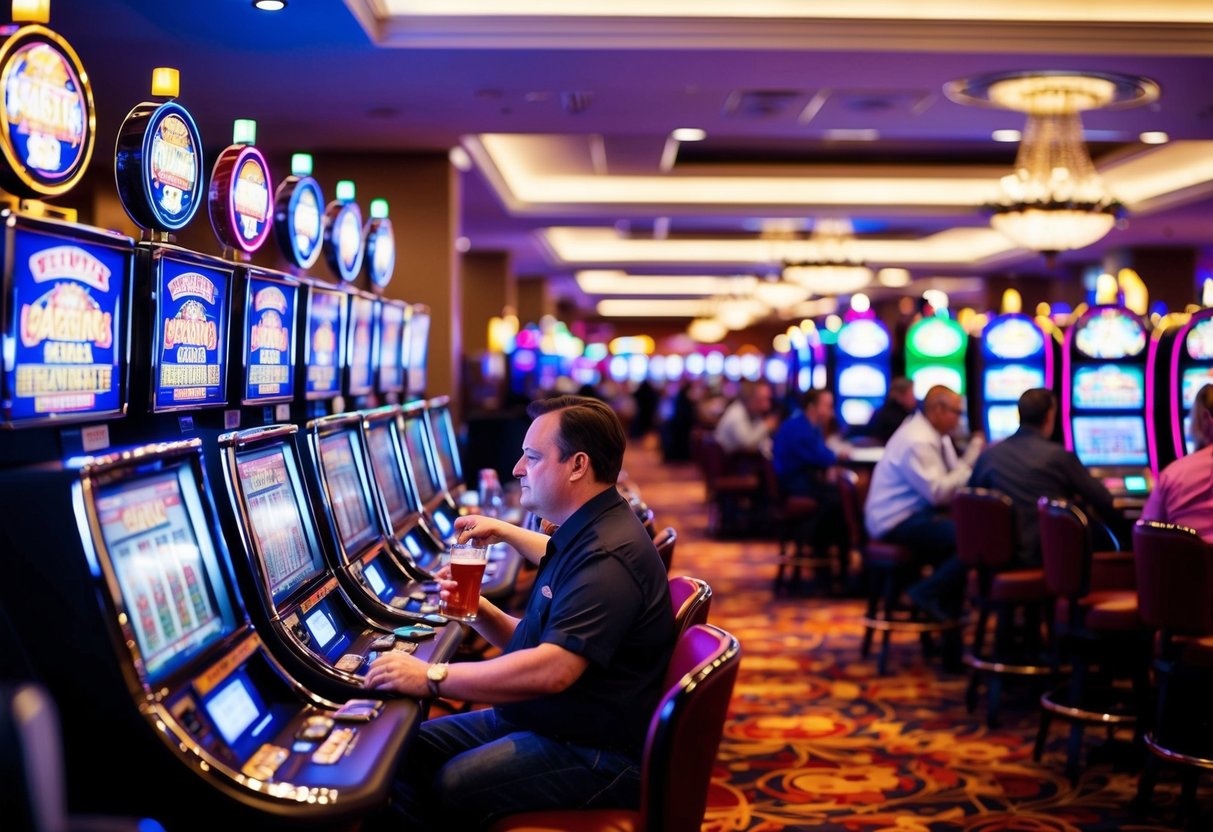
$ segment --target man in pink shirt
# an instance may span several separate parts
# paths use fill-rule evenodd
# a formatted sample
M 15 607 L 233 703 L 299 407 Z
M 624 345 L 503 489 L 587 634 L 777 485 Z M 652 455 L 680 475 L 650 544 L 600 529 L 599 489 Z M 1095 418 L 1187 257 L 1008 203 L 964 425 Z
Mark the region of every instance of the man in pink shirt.
M 1213 542 L 1213 385 L 1204 385 L 1196 395 L 1190 417 L 1190 429 L 1197 448 L 1194 452 L 1173 462 L 1164 469 L 1143 510 L 1143 519 L 1171 523 L 1192 528 L 1206 541 Z

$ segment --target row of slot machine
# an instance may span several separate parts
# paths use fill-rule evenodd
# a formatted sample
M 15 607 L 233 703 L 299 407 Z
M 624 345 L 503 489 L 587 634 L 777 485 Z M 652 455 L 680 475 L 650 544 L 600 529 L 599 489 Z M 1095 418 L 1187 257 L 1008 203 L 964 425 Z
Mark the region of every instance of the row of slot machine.
M 1063 331 L 1047 322 L 1015 311 L 993 316 L 975 346 L 963 328 L 944 313 L 922 318 L 906 330 L 905 370 L 920 400 L 933 385 L 944 385 L 967 397 L 972 428 L 983 430 L 990 442 L 1001 440 L 1019 429 L 1017 399 L 1027 389 L 1045 387 L 1059 394 L 1061 439 L 1125 506 L 1132 508 L 1143 503 L 1160 469 L 1194 449 L 1188 414 L 1199 389 L 1213 380 L 1213 308 L 1167 317 L 1152 329 L 1147 319 L 1120 304 L 1091 306 Z M 892 338 L 884 324 L 870 314 L 852 315 L 840 329 L 831 367 L 839 422 L 847 432 L 860 433 L 886 396 L 891 374 Z
M 364 271 L 378 291 L 387 285 L 396 259 L 390 222 L 380 217 L 365 225 L 353 201 L 325 204 L 311 176 L 291 175 L 274 191 L 267 161 L 252 144 L 234 144 L 219 153 L 206 188 L 201 138 L 190 114 L 178 101 L 145 102 L 132 108 L 116 140 L 115 177 L 124 209 L 145 231 L 143 240 L 34 213 L 36 199 L 65 195 L 84 173 L 95 142 L 92 91 L 78 57 L 64 38 L 41 24 L 12 30 L 0 53 L 6 90 L 0 183 L 15 199 L 3 213 L 2 372 L 0 376 L 0 611 L 0 675 L 44 683 L 60 706 L 71 806 L 77 811 L 149 814 L 172 828 L 228 819 L 264 826 L 306 823 L 347 826 L 386 802 L 398 762 L 423 712 L 421 703 L 401 698 L 368 699 L 360 684 L 376 654 L 401 649 L 432 661 L 453 655 L 463 628 L 439 615 L 431 571 L 451 536 L 464 479 L 448 400 L 397 401 L 420 393 L 428 322 L 425 311 L 353 286 Z M 186 250 L 170 241 L 204 203 L 226 257 Z M 288 275 L 247 263 L 272 230 L 297 272 Z M 494 553 L 484 594 L 507 593 L 517 572 L 517 554 Z M 303 276 L 323 251 L 341 283 Z

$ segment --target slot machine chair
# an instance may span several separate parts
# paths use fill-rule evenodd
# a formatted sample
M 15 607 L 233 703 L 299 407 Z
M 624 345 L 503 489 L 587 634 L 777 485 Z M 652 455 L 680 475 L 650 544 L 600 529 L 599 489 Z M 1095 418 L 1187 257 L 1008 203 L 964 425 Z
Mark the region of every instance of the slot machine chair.
M 766 458 L 763 473 L 768 502 L 767 513 L 775 528 L 778 538 L 778 565 L 772 592 L 777 594 L 786 588 L 795 595 L 800 590 L 802 569 L 812 570 L 817 578 L 822 578 L 828 592 L 830 585 L 832 564 L 827 554 L 812 551 L 811 541 L 820 518 L 818 501 L 812 497 L 786 494 L 780 485 L 772 461 Z M 845 552 L 840 552 L 839 557 L 844 565 L 846 560 Z M 790 571 L 790 577 L 785 579 L 785 571 Z
M 956 529 L 957 556 L 970 572 L 970 597 L 976 599 L 978 610 L 972 648 L 963 658 L 972 671 L 966 693 L 966 704 L 970 714 L 976 709 L 978 689 L 984 676 L 987 688 L 987 725 L 996 728 L 1003 676 L 1037 677 L 1052 674 L 1052 666 L 1041 661 L 1041 614 L 1050 598 L 1041 569 L 1008 568 L 1017 549 L 1014 506 L 1007 494 L 991 489 L 963 488 L 954 497 L 951 510 Z M 987 651 L 985 642 L 990 616 L 994 617 L 994 637 L 992 646 Z M 1023 627 L 1015 625 L 1018 612 L 1023 614 Z
M 933 653 L 932 635 L 961 629 L 962 621 L 937 621 L 924 618 L 917 609 L 905 609 L 900 602 L 901 590 L 920 574 L 921 567 L 909 549 L 898 544 L 869 540 L 865 526 L 857 473 L 843 468 L 837 476 L 841 507 L 851 549 L 860 552 L 868 583 L 867 608 L 861 622 L 864 632 L 861 648 L 861 657 L 868 658 L 876 631 L 881 633 L 881 647 L 878 659 L 878 673 L 883 676 L 887 674 L 891 637 L 894 632 L 918 635 L 926 659 Z
M 740 662 L 741 648 L 734 636 L 712 625 L 694 625 L 679 638 L 662 686 L 665 692 L 652 717 L 642 756 L 640 810 L 604 809 L 532 812 L 508 816 L 490 827 L 491 832 L 602 832 L 606 830 L 645 830 L 667 832 L 699 832 L 706 807 L 707 792 Z
M 669 587 L 674 615 L 676 637 L 680 637 L 689 627 L 698 624 L 706 624 L 711 606 L 712 592 L 710 585 L 701 579 L 686 576 L 669 577 Z
M 753 506 L 762 488 L 763 484 L 759 474 L 752 472 L 734 472 L 729 469 L 728 460 L 724 450 L 710 433 L 702 432 L 698 448 L 698 456 L 704 478 L 708 517 L 708 533 L 716 538 L 739 531 L 747 525 Z
M 1110 730 L 1140 727 L 1137 715 L 1149 689 L 1146 675 L 1148 644 L 1138 611 L 1135 591 L 1098 589 L 1093 585 L 1094 531 L 1085 514 L 1069 501 L 1041 498 L 1038 505 L 1043 566 L 1046 586 L 1055 600 L 1054 615 L 1053 664 L 1057 670 L 1063 650 L 1069 656 L 1072 668 L 1069 684 L 1042 695 L 1039 727 L 1034 749 L 1034 760 L 1040 761 L 1053 718 L 1067 719 L 1071 724 L 1065 773 L 1076 783 L 1080 770 L 1080 756 L 1084 726 L 1097 724 Z M 1128 677 L 1133 680 L 1134 696 L 1126 698 L 1109 685 L 1092 685 L 1092 665 L 1097 665 L 1105 678 Z
M 1160 762 L 1184 768 L 1180 812 L 1191 821 L 1196 789 L 1201 772 L 1213 770 L 1213 726 L 1206 706 L 1213 691 L 1213 548 L 1187 527 L 1139 520 L 1133 531 L 1139 610 L 1143 624 L 1155 634 L 1153 663 L 1156 702 L 1151 730 L 1143 737 L 1149 753 L 1139 783 L 1136 805 L 1143 810 L 1149 808 Z
M 653 541 L 668 575 L 671 567 L 677 540 L 677 534 L 675 529 L 671 526 L 665 528 L 656 535 Z

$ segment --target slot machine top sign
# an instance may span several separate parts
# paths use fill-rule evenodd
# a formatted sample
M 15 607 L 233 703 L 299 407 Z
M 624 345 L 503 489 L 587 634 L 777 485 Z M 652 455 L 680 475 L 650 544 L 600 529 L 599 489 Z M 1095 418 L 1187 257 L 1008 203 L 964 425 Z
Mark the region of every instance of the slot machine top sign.
M 322 192 L 316 180 L 306 175 L 292 175 L 283 180 L 275 195 L 274 214 L 274 231 L 280 250 L 299 269 L 306 270 L 315 264 L 321 253 L 321 247 L 324 241 L 324 205 Z
M 147 102 L 136 105 L 129 113 L 121 126 L 116 145 L 115 176 L 120 199 L 127 213 L 140 227 L 164 231 L 176 231 L 188 224 L 200 205 L 203 189 L 202 159 L 203 153 L 200 134 L 189 112 L 177 102 L 171 101 L 165 103 Z
M 0 164 L 0 185 L 13 194 L 23 197 L 56 196 L 67 192 L 78 182 L 87 168 L 95 142 L 95 115 L 91 86 L 76 53 L 63 38 L 43 26 L 33 25 L 20 28 L 0 46 L 0 82 L 4 95 L 4 112 L 0 122 L 0 154 L 5 164 Z
M 233 144 L 221 152 L 213 167 L 209 195 L 209 209 L 212 226 L 216 235 L 224 245 L 250 254 L 260 248 L 268 236 L 273 220 L 273 191 L 268 164 L 262 154 L 252 145 Z

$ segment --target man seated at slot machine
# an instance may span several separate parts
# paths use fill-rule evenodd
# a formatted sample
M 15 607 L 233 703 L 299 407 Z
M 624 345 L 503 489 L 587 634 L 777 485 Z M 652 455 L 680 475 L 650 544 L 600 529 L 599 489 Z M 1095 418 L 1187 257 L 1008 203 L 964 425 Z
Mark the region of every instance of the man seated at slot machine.
M 1206 541 L 1213 543 L 1213 385 L 1205 385 L 1197 392 L 1190 414 L 1190 429 L 1196 448 L 1193 452 L 1169 464 L 1161 473 L 1156 486 L 1148 498 L 1142 513 L 1142 519 L 1176 524 L 1192 528 Z
M 788 496 L 813 497 L 818 505 L 812 543 L 816 553 L 823 554 L 832 546 L 846 547 L 845 527 L 842 522 L 838 489 L 834 483 L 835 466 L 841 457 L 827 445 L 825 433 L 833 416 L 834 398 L 830 391 L 812 389 L 802 395 L 800 408 L 781 424 L 773 438 L 772 461 L 781 491 Z
M 412 824 L 401 829 L 477 829 L 496 816 L 535 810 L 638 806 L 640 793 L 640 755 L 675 639 L 667 577 L 650 537 L 616 486 L 626 441 L 622 424 L 608 405 L 572 395 L 534 402 L 527 410 L 532 418 L 514 474 L 521 482 L 521 506 L 559 525 L 551 537 L 479 514 L 456 519 L 460 539 L 482 546 L 504 541 L 540 563 L 533 591 L 521 620 L 481 598 L 472 628 L 504 654 L 486 661 L 431 665 L 403 653 L 386 653 L 369 666 L 366 687 L 418 697 L 441 696 L 496 706 L 424 722 L 398 775 L 392 808 Z M 441 571 L 443 597 L 449 599 L 455 584 Z
M 957 454 L 950 435 L 958 428 L 963 409 L 961 396 L 941 384 L 928 391 L 922 409 L 900 426 L 887 443 L 884 455 L 874 468 L 865 507 L 865 526 L 871 538 L 908 547 L 919 563 L 935 567 L 929 576 L 911 585 L 907 591 L 911 601 L 934 619 L 949 620 L 960 616 L 966 571 L 955 555 L 956 538 L 954 523 L 947 513 L 955 493 L 968 482 L 973 464 L 985 442 L 981 432 L 973 433 L 963 456 Z
M 885 401 L 872 415 L 864 432 L 865 436 L 881 445 L 886 445 L 893 434 L 917 409 L 918 403 L 911 381 L 904 377 L 896 377 L 890 383 Z
M 760 381 L 743 383 L 739 397 L 726 407 L 714 431 L 715 439 L 726 454 L 759 453 L 769 457 L 771 452 L 771 435 L 779 423 L 779 415 L 772 408 L 773 396 L 770 384 Z
M 1023 392 L 1018 401 L 1019 427 L 1016 433 L 986 449 L 977 460 L 968 485 L 975 487 L 996 489 L 1010 497 L 1013 503 L 1018 535 L 1016 557 L 1021 568 L 1035 568 L 1041 565 L 1037 502 L 1041 497 L 1072 500 L 1081 497 L 1085 510 L 1094 512 L 1100 520 L 1119 530 L 1124 526 L 1124 517 L 1114 506 L 1112 496 L 1101 482 L 1092 476 L 1076 455 L 1050 439 L 1054 430 L 1057 413 L 1057 401 L 1052 392 L 1041 387 Z

